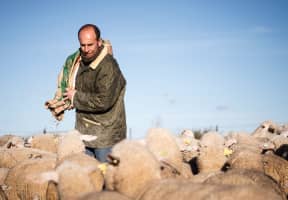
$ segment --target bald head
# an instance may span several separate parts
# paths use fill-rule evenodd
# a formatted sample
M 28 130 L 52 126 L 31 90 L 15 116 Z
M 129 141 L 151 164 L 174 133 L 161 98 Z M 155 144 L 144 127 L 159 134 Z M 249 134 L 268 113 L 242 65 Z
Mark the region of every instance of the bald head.
M 83 62 L 88 63 L 92 62 L 100 52 L 102 43 L 100 37 L 100 32 L 98 28 L 94 25 L 90 24 L 89 24 L 82 26 L 79 30 L 78 35 L 78 39 L 80 44 L 81 56 Z
M 80 36 L 80 34 L 82 31 L 86 31 L 90 29 L 91 31 L 92 29 L 95 35 L 97 41 L 98 40 L 99 40 L 101 36 L 101 34 L 100 30 L 96 25 L 92 24 L 86 24 L 84 25 L 79 29 L 78 34 L 78 40 Z

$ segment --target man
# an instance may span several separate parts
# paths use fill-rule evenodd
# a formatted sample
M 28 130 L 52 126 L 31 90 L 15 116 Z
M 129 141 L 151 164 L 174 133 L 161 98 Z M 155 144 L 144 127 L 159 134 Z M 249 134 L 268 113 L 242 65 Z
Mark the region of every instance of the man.
M 113 57 L 111 47 L 108 43 L 102 40 L 100 36 L 100 31 L 98 27 L 92 24 L 86 24 L 81 27 L 78 32 L 78 38 L 80 45 L 79 51 L 68 57 L 58 79 L 58 88 L 60 88 L 53 101 L 48 102 L 46 106 L 53 112 L 56 119 L 61 120 L 66 109 L 76 108 L 76 123 L 75 128 L 81 133 L 87 135 L 92 135 L 98 138 L 92 141 L 84 141 L 86 148 L 86 153 L 95 156 L 99 161 L 104 162 L 113 145 L 126 137 L 126 120 L 124 102 L 124 98 L 126 81 L 116 61 Z M 57 104 L 58 106 L 52 107 Z

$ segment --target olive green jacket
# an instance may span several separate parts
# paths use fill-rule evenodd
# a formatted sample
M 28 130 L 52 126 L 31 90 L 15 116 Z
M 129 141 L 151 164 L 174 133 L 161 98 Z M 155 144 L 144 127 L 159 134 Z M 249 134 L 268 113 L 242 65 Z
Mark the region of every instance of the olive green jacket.
M 81 61 L 77 73 L 75 86 L 76 92 L 73 99 L 73 105 L 76 110 L 76 123 L 75 128 L 83 134 L 96 135 L 97 139 L 90 142 L 85 142 L 85 145 L 89 147 L 98 148 L 110 147 L 126 137 L 126 120 L 124 102 L 124 98 L 126 81 L 116 61 L 111 54 L 106 54 L 104 58 L 95 66 L 92 62 L 89 66 L 85 66 Z

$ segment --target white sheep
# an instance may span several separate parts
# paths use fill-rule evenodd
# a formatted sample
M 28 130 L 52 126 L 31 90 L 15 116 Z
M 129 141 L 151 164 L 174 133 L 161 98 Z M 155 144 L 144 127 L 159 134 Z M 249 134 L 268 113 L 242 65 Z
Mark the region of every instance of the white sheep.
M 151 151 L 156 157 L 161 164 L 162 170 L 162 177 L 165 178 L 172 177 L 187 178 L 192 176 L 192 172 L 190 166 L 189 166 L 183 162 L 183 158 L 179 148 L 176 141 L 175 137 L 168 129 L 158 128 L 150 128 L 146 136 L 146 145 L 149 151 Z
M 0 148 L 0 155 L 1 153 L 0 162 L 0 167 L 3 168 L 12 168 L 18 164 L 25 160 L 36 158 L 56 158 L 56 154 L 44 151 L 37 149 L 23 147 L 21 148 L 12 148 L 8 149 L 4 148 Z
M 254 137 L 261 137 L 270 138 L 277 134 L 279 135 L 281 133 L 279 125 L 270 120 L 268 120 L 263 122 L 250 134 Z
M 46 134 L 39 134 L 32 136 L 28 138 L 26 143 L 25 146 L 28 147 L 34 148 L 50 152 L 55 153 L 57 153 L 57 151 L 59 140 L 59 135 L 57 134 L 48 133 Z
M 224 144 L 224 137 L 220 134 L 217 132 L 208 132 L 201 137 L 200 144 L 200 150 L 199 155 L 197 158 L 197 163 L 198 169 L 200 173 L 207 173 L 211 172 L 220 171 L 222 167 L 225 163 L 227 159 L 227 158 L 224 152 L 225 149 Z
M 263 165 L 264 173 L 275 180 L 279 185 L 286 195 L 288 195 L 288 161 L 276 155 L 270 154 L 268 154 L 263 156 L 262 161 Z
M 199 151 L 200 141 L 197 139 L 195 139 L 194 134 L 191 130 L 185 130 L 177 137 L 176 138 L 176 142 L 179 148 L 182 155 L 184 161 L 188 162 L 195 157 L 196 157 L 199 155 Z
M 170 179 L 166 179 L 155 183 L 150 185 L 146 189 L 136 200 L 176 200 L 174 199 L 183 200 L 229 200 L 231 199 L 236 200 L 251 199 L 260 200 L 264 199 L 283 200 L 281 195 L 277 194 L 272 190 L 267 190 L 266 188 L 262 188 L 256 185 L 234 185 L 216 184 L 212 184 L 194 183 L 188 180 Z
M 111 153 L 108 157 L 109 163 L 105 177 L 105 185 L 108 190 L 117 191 L 122 194 L 131 198 L 135 198 L 138 194 L 142 192 L 144 188 L 152 182 L 156 180 L 161 180 L 161 175 L 160 164 L 156 158 L 145 146 L 139 145 L 139 142 L 126 140 L 123 140 L 115 145 L 112 149 Z
M 8 134 L 9 135 L 4 135 L 0 137 L 0 147 L 3 148 L 19 148 L 24 147 L 25 142 L 24 138 L 19 136 Z
M 4 190 L 7 195 L 8 199 L 14 199 L 12 200 L 23 199 L 46 199 L 46 194 L 49 180 L 45 174 L 45 173 L 54 169 L 56 165 L 56 157 L 52 158 L 44 158 L 38 157 L 36 158 L 26 159 L 11 169 L 10 169 L 4 182 L 5 184 L 5 190 Z
M 131 200 L 131 199 L 117 192 L 111 191 L 104 191 L 100 192 L 92 192 L 82 196 L 82 197 L 77 198 L 77 200 Z
M 59 137 L 58 145 L 57 150 L 57 154 L 59 162 L 65 158 L 65 157 L 70 155 L 71 154 L 84 153 L 85 151 L 85 146 L 83 141 L 88 141 L 93 140 L 97 138 L 96 136 L 84 135 L 79 132 L 80 131 L 75 130 L 71 130 L 71 131 L 66 132 Z
M 88 155 L 81 153 L 76 154 L 72 154 L 66 157 L 59 163 L 55 170 L 58 178 L 54 181 L 58 183 L 58 188 L 60 195 L 61 199 L 65 200 L 66 199 L 68 200 L 72 198 L 76 198 L 86 193 L 93 192 L 97 192 L 102 191 L 104 183 L 104 177 L 101 170 L 98 165 L 102 164 L 94 158 Z

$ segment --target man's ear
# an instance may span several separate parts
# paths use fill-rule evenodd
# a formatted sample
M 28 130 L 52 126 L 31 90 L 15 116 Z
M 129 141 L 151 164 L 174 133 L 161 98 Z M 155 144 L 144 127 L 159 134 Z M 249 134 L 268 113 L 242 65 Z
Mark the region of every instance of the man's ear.
M 103 42 L 103 41 L 100 37 L 98 41 L 97 40 L 98 46 L 102 46 Z

